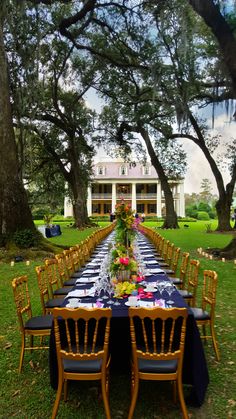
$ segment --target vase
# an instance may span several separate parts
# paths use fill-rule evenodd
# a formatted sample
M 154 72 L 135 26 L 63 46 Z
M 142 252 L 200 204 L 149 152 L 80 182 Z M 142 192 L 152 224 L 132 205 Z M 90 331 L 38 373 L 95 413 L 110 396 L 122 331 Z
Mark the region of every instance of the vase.
M 119 282 L 130 281 L 130 278 L 131 274 L 130 270 L 120 270 L 119 272 L 118 270 L 116 277 L 117 275 L 117 279 Z

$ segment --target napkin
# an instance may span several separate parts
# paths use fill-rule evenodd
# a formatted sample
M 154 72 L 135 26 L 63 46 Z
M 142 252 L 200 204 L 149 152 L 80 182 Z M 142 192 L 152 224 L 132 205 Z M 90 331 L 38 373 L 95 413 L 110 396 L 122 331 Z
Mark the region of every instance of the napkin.
M 151 264 L 157 264 L 159 263 L 155 260 L 150 260 L 146 261 L 146 264 L 150 265 Z
M 152 268 L 154 269 L 149 269 L 149 272 L 153 274 L 163 274 L 166 272 L 159 268 Z
M 83 271 L 83 275 L 86 274 L 98 273 L 100 270 L 98 269 L 87 269 Z
M 139 303 L 139 307 L 149 308 L 158 307 L 156 306 L 165 308 L 165 300 L 161 299 L 153 301 L 144 301 L 140 300 Z
M 76 284 L 85 284 L 94 283 L 99 276 L 95 277 L 91 277 L 93 278 L 87 277 L 80 277 L 80 278 L 76 280 Z
M 66 298 L 73 297 L 81 297 L 94 296 L 95 292 L 95 287 L 93 287 L 89 289 L 76 289 L 72 291 L 71 291 L 67 294 Z

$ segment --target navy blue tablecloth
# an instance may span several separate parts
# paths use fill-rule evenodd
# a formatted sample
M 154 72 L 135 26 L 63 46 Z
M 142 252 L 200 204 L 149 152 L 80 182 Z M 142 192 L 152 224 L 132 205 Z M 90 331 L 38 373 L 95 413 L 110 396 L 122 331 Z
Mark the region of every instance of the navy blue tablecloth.
M 191 394 L 188 402 L 196 406 L 201 406 L 204 401 L 205 395 L 209 381 L 208 370 L 202 343 L 197 325 L 191 310 L 177 290 L 170 297 L 174 302 L 173 307 L 187 307 L 189 314 L 187 322 L 185 349 L 183 365 L 183 383 L 191 385 Z M 111 366 L 111 370 L 115 370 L 125 372 L 129 371 L 131 350 L 130 333 L 128 313 L 128 306 L 125 305 L 127 298 L 119 300 L 121 304 L 119 306 L 111 305 L 112 310 L 112 314 L 110 338 Z M 50 380 L 53 388 L 57 389 L 57 364 L 55 343 L 53 329 L 52 331 L 50 341 L 49 361 L 50 367 Z M 145 277 L 148 282 L 167 280 L 166 274 L 158 274 Z M 161 298 L 167 301 L 171 299 L 165 291 L 161 296 L 158 290 L 149 301 Z M 82 301 L 92 302 L 96 302 L 96 297 L 87 297 Z M 87 285 L 79 285 L 79 288 L 89 288 L 92 284 Z M 104 307 L 109 306 L 105 303 L 108 300 L 104 300 Z M 64 306 L 68 301 L 66 298 Z

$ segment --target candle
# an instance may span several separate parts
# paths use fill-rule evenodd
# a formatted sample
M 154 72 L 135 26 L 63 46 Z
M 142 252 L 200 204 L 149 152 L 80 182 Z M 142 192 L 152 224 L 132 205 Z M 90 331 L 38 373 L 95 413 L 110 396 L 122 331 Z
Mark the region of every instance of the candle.
M 225 262 L 225 258 L 222 258 L 222 262 Z
M 26 262 L 26 266 L 29 266 L 30 265 L 30 261 L 28 259 Z
M 10 266 L 13 267 L 14 265 L 14 261 L 11 261 Z

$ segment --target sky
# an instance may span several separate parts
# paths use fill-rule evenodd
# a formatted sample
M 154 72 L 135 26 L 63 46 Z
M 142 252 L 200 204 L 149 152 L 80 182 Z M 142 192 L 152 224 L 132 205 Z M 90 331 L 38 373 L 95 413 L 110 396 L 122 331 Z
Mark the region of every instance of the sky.
M 186 193 L 199 193 L 201 189 L 201 184 L 203 179 L 206 178 L 210 180 L 212 185 L 212 193 L 217 194 L 217 188 L 216 183 L 208 162 L 199 147 L 191 141 L 186 139 L 187 140 L 183 140 L 184 148 L 187 154 L 187 171 L 185 175 L 184 189 Z M 236 121 L 232 120 L 232 116 L 234 108 L 234 104 L 232 104 L 228 114 L 227 113 L 225 108 L 221 105 L 215 108 L 214 128 L 212 128 L 212 110 L 209 108 L 204 108 L 204 116 L 206 119 L 208 124 L 211 128 L 210 131 L 212 135 L 216 135 L 218 133 L 222 135 L 222 144 L 225 143 L 225 140 L 232 141 L 232 137 L 236 139 Z M 87 105 L 99 113 L 102 107 L 100 99 L 96 95 L 94 91 L 89 91 L 86 98 Z M 222 172 L 225 183 L 227 183 L 230 179 L 229 172 L 221 170 Z M 217 154 L 222 156 L 224 151 L 224 147 L 220 145 Z M 99 155 L 105 155 L 101 150 Z

